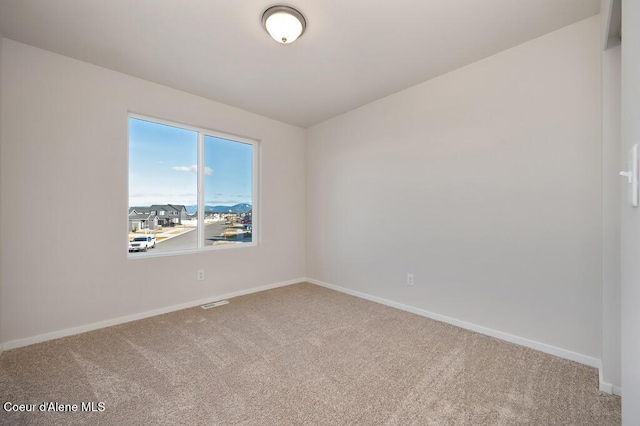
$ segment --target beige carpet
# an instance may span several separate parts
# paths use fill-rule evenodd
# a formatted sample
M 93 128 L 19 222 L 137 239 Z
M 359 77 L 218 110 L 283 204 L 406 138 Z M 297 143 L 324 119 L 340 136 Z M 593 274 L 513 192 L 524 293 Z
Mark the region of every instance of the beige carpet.
M 0 408 L 0 424 L 69 424 L 150 425 L 154 424 L 341 425 L 620 425 L 620 398 L 598 392 L 598 373 L 596 369 L 306 283 L 232 299 L 230 304 L 209 310 L 194 308 L 5 352 L 0 358 L 0 402 L 39 404 L 43 402 L 74 403 L 105 402 L 104 412 L 80 412 L 8 413 Z

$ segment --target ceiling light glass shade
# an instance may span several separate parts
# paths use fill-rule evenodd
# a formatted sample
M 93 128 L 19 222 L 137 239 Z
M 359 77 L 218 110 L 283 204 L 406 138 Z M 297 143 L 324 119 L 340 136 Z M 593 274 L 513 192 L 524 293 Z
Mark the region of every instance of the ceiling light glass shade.
M 300 12 L 288 6 L 273 6 L 265 11 L 262 17 L 262 24 L 271 37 L 278 42 L 284 44 L 292 43 L 304 33 L 306 26 L 306 20 Z

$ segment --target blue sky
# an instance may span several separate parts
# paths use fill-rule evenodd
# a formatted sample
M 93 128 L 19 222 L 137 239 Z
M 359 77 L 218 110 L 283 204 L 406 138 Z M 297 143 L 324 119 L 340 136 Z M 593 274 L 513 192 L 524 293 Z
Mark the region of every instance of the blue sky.
M 153 204 L 176 204 L 193 205 L 197 204 L 197 132 L 136 119 L 129 118 L 129 206 L 147 206 Z M 205 205 L 234 205 L 240 203 L 251 203 L 252 167 L 252 145 L 217 138 L 212 136 L 205 136 Z

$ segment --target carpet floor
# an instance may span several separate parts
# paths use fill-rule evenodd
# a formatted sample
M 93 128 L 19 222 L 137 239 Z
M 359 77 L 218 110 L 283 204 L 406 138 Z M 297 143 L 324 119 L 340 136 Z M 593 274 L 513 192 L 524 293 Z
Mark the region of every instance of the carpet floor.
M 209 425 L 484 425 L 620 425 L 620 398 L 599 392 L 597 369 L 310 284 L 303 283 L 231 299 L 230 304 L 207 310 L 197 307 L 9 351 L 0 356 L 0 403 L 35 404 L 35 412 L 7 412 L 0 406 L 0 424 Z M 39 411 L 42 403 L 78 404 L 77 412 Z M 50 410 L 56 406 L 50 404 L 41 407 Z

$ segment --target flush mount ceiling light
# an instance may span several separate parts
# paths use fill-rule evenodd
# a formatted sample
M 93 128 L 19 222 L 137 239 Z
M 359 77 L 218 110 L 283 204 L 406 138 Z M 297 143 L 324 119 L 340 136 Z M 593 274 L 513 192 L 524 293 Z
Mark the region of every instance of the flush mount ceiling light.
M 288 6 L 277 5 L 269 8 L 263 13 L 262 20 L 262 25 L 272 38 L 278 42 L 284 44 L 292 43 L 304 33 L 306 26 L 306 21 L 304 17 L 300 12 L 293 8 Z

